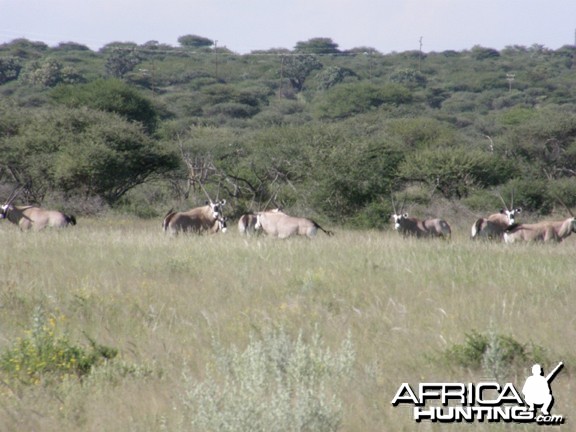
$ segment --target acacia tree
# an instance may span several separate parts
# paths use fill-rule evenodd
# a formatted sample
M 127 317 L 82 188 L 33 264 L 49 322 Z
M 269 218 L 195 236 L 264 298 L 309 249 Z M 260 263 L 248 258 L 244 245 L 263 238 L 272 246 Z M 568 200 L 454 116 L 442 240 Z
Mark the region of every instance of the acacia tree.
M 140 94 L 136 89 L 117 79 L 101 79 L 83 85 L 63 86 L 56 88 L 51 94 L 52 100 L 69 107 L 76 108 L 84 106 L 94 109 L 118 114 L 130 121 L 136 121 L 142 124 L 148 133 L 152 133 L 157 128 L 158 114 L 151 101 Z
M 282 58 L 282 64 L 280 73 L 284 78 L 288 79 L 294 89 L 299 92 L 303 89 L 304 83 L 308 76 L 315 70 L 321 69 L 322 65 L 314 55 L 307 54 L 307 55 L 286 56 Z
M 205 37 L 194 35 L 183 35 L 178 38 L 178 42 L 182 47 L 197 48 L 206 48 L 215 44 L 212 40 Z
M 313 38 L 306 41 L 301 41 L 297 43 L 295 47 L 295 51 L 299 53 L 312 54 L 336 54 L 340 52 L 338 49 L 338 44 L 334 43 L 331 38 Z
M 66 108 L 48 110 L 31 110 L 20 112 L 20 118 L 12 121 L 12 134 L 1 141 L 2 165 L 12 172 L 18 173 L 18 181 L 26 184 L 39 197 L 49 191 L 62 191 L 69 195 L 98 196 L 111 205 L 115 203 L 128 191 L 134 187 L 176 168 L 178 164 L 178 158 L 146 134 L 141 125 L 128 121 L 117 115 L 89 109 L 78 110 Z
M 36 85 L 46 87 L 54 87 L 62 83 L 71 84 L 85 82 L 84 78 L 73 68 L 69 66 L 64 66 L 60 61 L 50 58 L 49 58 L 42 62 L 38 61 L 33 61 L 28 64 L 19 78 L 26 84 Z
M 131 47 L 127 48 L 123 47 L 115 47 L 110 50 L 110 53 L 106 62 L 105 67 L 107 74 L 112 77 L 121 78 L 126 74 L 134 69 L 142 60 L 141 56 L 136 49 L 136 47 Z
M 22 68 L 22 65 L 18 58 L 9 56 L 0 58 L 0 85 L 4 84 L 7 82 L 17 79 L 19 75 Z

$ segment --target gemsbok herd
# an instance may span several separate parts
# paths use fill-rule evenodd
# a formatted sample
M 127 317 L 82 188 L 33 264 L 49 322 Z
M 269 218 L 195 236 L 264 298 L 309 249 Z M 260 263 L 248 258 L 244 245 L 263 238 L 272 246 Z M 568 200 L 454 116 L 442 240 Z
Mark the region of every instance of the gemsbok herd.
M 535 223 L 516 223 L 516 216 L 523 210 L 513 207 L 513 198 L 509 209 L 500 195 L 504 208 L 498 212 L 485 217 L 478 218 L 472 225 L 470 238 L 475 239 L 495 240 L 507 243 L 523 242 L 561 242 L 576 231 L 576 219 L 569 207 L 559 200 L 571 215 L 568 219 L 553 221 L 543 221 Z M 294 236 L 313 238 L 319 230 L 332 237 L 333 232 L 325 229 L 312 219 L 288 215 L 281 208 L 244 214 L 240 217 L 238 223 L 238 232 L 244 236 L 263 232 L 269 236 L 284 239 Z M 223 233 L 227 231 L 227 219 L 222 212 L 227 200 L 212 201 L 205 190 L 208 200 L 205 205 L 180 212 L 169 210 L 161 222 L 163 231 L 172 235 L 183 233 L 208 234 Z M 17 188 L 10 195 L 5 204 L 0 207 L 0 219 L 7 219 L 24 231 L 38 231 L 48 227 L 64 228 L 70 225 L 76 225 L 76 220 L 74 216 L 32 205 L 17 206 L 12 203 L 24 188 Z M 448 239 L 452 236 L 452 230 L 448 222 L 441 218 L 423 219 L 411 217 L 404 211 L 404 202 L 398 211 L 392 198 L 392 204 L 394 212 L 391 216 L 395 230 L 404 237 L 427 238 L 436 237 Z

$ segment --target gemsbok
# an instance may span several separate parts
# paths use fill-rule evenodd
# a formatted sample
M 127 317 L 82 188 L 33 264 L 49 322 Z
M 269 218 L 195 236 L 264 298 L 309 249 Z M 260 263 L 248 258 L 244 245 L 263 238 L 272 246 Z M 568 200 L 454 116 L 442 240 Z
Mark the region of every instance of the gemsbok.
M 504 241 L 507 243 L 513 243 L 517 241 L 548 242 L 561 242 L 568 237 L 574 232 L 576 233 L 576 219 L 570 208 L 558 197 L 556 197 L 561 204 L 566 208 L 571 217 L 564 220 L 556 221 L 546 221 L 530 224 L 516 224 L 509 226 L 504 234 Z
M 451 238 L 451 227 L 445 220 L 437 218 L 421 220 L 414 217 L 409 217 L 407 213 L 402 213 L 404 205 L 403 203 L 399 212 L 398 213 L 393 199 L 392 201 L 394 212 L 392 215 L 394 222 L 394 228 L 405 237 L 413 236 L 418 238 L 429 237 L 436 237 Z
M 16 206 L 12 204 L 19 193 L 21 189 L 13 191 L 5 204 L 0 207 L 0 219 L 6 219 L 15 224 L 23 231 L 31 230 L 38 231 L 48 227 L 63 228 L 72 225 L 76 225 L 76 218 L 72 215 L 67 215 L 59 211 L 46 209 L 32 205 L 24 206 Z
M 238 222 L 238 230 L 240 234 L 247 235 L 259 233 L 261 228 L 256 229 L 257 215 L 262 212 L 253 213 L 251 212 L 249 213 L 243 214 L 240 218 Z M 281 208 L 275 208 L 277 209 L 268 210 L 268 212 L 277 213 L 283 213 Z
M 513 243 L 517 241 L 537 241 L 548 242 L 550 241 L 561 242 L 566 238 L 576 231 L 576 220 L 574 216 L 562 221 L 546 221 L 530 224 L 516 224 L 509 226 L 504 234 L 504 241 L 507 243 Z
M 421 220 L 414 217 L 409 217 L 407 213 L 402 214 L 394 214 L 395 229 L 405 237 L 414 236 L 418 238 L 425 237 L 438 237 L 451 238 L 451 227 L 445 220 L 438 218 Z
M 174 212 L 172 208 L 164 217 L 162 225 L 164 231 L 169 233 L 175 235 L 181 232 L 186 233 L 198 233 L 196 234 L 226 232 L 226 220 L 222 214 L 222 207 L 226 204 L 226 200 L 222 200 L 216 202 L 208 201 L 205 206 L 197 207 L 185 212 Z
M 255 229 L 258 230 L 262 229 L 267 235 L 284 239 L 296 235 L 305 236 L 309 238 L 314 237 L 319 229 L 329 236 L 333 235 L 332 231 L 326 230 L 313 220 L 306 218 L 289 216 L 282 211 L 277 209 L 277 210 L 268 211 L 256 213 L 256 220 Z
M 513 194 L 510 209 L 508 207 L 501 196 L 499 196 L 504 205 L 504 209 L 501 209 L 499 213 L 495 213 L 485 218 L 480 218 L 476 220 L 471 229 L 471 239 L 494 239 L 503 240 L 506 229 L 515 223 L 515 216 L 522 211 L 522 208 L 513 208 Z

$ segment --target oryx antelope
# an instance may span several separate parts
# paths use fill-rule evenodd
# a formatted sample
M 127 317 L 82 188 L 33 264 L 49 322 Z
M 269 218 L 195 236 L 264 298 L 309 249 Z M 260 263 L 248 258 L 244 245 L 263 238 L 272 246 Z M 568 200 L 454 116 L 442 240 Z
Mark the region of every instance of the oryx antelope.
M 513 208 L 513 194 L 510 209 L 509 209 L 501 196 L 500 196 L 505 208 L 498 213 L 494 213 L 486 218 L 480 218 L 476 220 L 471 229 L 471 238 L 476 239 L 480 238 L 485 239 L 497 239 L 502 240 L 505 232 L 507 228 L 515 223 L 515 216 L 523 210 L 520 208 Z
M 238 222 L 238 229 L 240 234 L 248 235 L 256 233 L 261 229 L 256 229 L 257 217 L 258 213 L 254 213 L 250 212 L 252 213 L 247 213 L 242 215 Z M 280 207 L 275 209 L 269 210 L 267 212 L 276 213 L 283 213 Z
M 333 236 L 333 232 L 326 230 L 313 220 L 306 218 L 290 216 L 279 210 L 260 212 L 256 214 L 256 219 L 255 230 L 262 229 L 267 235 L 284 239 L 294 235 L 300 235 L 310 238 L 315 237 L 319 228 L 329 236 Z
M 16 190 L 10 196 L 5 204 L 0 207 L 0 219 L 7 219 L 18 226 L 22 231 L 31 230 L 38 231 L 48 227 L 62 228 L 71 225 L 76 225 L 76 218 L 72 215 L 67 215 L 59 211 L 46 209 L 32 205 L 24 206 L 16 206 L 11 204 L 17 196 L 20 191 Z
M 546 221 L 530 224 L 515 224 L 508 227 L 504 234 L 504 241 L 507 243 L 513 243 L 516 241 L 524 241 L 561 242 L 566 238 L 576 231 L 576 219 L 573 213 L 567 205 L 558 197 L 555 198 L 566 208 L 571 217 L 564 220 L 556 221 Z
M 205 206 L 194 208 L 185 212 L 175 212 L 171 209 L 165 216 L 162 224 L 163 230 L 172 234 L 177 234 L 181 232 L 188 233 L 215 233 L 220 231 L 225 232 L 227 224 L 225 219 L 222 214 L 222 208 L 225 204 L 227 200 L 222 200 L 216 202 L 208 201 Z
M 504 234 L 504 241 L 507 243 L 513 243 L 517 241 L 539 241 L 546 242 L 551 241 L 560 242 L 572 234 L 572 232 L 576 232 L 576 218 L 574 216 L 562 221 L 546 221 L 530 224 L 514 224 L 507 228 Z
M 409 217 L 407 213 L 402 213 L 404 205 L 403 202 L 399 211 L 397 211 L 393 198 L 392 203 L 394 211 L 392 215 L 394 222 L 394 228 L 405 237 L 414 236 L 418 238 L 423 237 L 438 237 L 451 238 L 451 227 L 445 220 L 437 218 L 421 220 L 414 217 Z
M 451 227 L 445 220 L 437 218 L 421 220 L 414 217 L 409 217 L 407 213 L 401 214 L 394 213 L 393 217 L 395 225 L 395 229 L 404 236 L 414 236 L 418 238 L 423 237 L 440 237 L 451 238 Z

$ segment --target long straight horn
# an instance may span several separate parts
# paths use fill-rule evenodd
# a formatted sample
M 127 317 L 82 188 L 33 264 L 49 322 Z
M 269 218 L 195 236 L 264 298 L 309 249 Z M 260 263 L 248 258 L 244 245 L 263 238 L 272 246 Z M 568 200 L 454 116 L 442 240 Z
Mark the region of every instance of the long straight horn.
M 556 196 L 556 199 L 563 205 L 565 209 L 569 212 L 570 216 L 574 218 L 575 217 L 573 213 L 569 207 L 565 204 L 563 200 L 561 200 L 559 196 Z
M 391 200 L 394 212 L 394 214 L 398 214 L 396 208 L 395 202 L 393 197 L 393 193 L 391 191 Z
M 512 189 L 511 194 L 511 210 L 514 210 L 514 189 Z
M 403 214 L 403 212 L 406 200 L 407 195 L 405 192 L 404 196 L 400 209 L 400 214 Z
M 280 188 L 277 188 L 275 192 L 272 194 L 271 194 L 270 198 L 266 203 L 264 207 L 264 211 L 267 211 L 270 204 L 272 201 L 276 206 L 276 199 L 278 195 L 278 189 Z M 278 209 L 278 206 L 277 207 Z
M 501 194 L 499 193 L 498 192 L 498 197 L 499 197 L 503 204 L 505 209 L 508 211 L 510 211 Z
M 208 199 L 210 203 L 214 203 L 213 202 L 208 194 L 201 181 L 199 181 L 200 186 L 203 191 Z
M 24 187 L 23 186 L 19 186 L 12 192 L 7 200 L 5 205 L 11 205 L 12 203 L 15 199 L 24 189 Z

